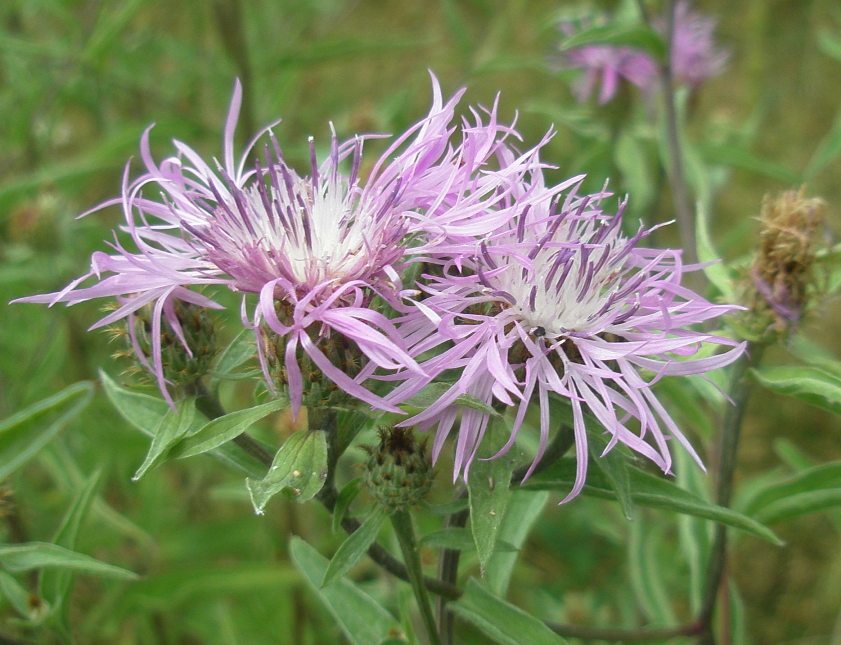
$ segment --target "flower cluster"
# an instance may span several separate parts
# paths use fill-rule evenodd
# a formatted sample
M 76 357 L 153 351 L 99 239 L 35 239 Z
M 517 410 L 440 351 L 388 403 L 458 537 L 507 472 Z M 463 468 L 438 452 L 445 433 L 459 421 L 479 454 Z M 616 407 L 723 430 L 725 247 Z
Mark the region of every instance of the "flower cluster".
M 287 391 L 295 414 L 301 405 L 323 405 L 325 386 L 349 404 L 354 399 L 384 411 L 400 413 L 400 405 L 437 379 L 452 383 L 432 405 L 399 425 L 435 430 L 432 458 L 437 458 L 458 420 L 454 477 L 467 473 L 489 425 L 488 406 L 514 416 L 506 451 L 516 441 L 532 402 L 539 408 L 540 446 L 532 467 L 539 462 L 552 431 L 550 397 L 563 397 L 571 405 L 579 472 L 570 498 L 580 492 L 587 466 L 586 411 L 596 419 L 610 438 L 608 450 L 620 442 L 668 471 L 672 465 L 668 442 L 673 439 L 695 453 L 651 389 L 664 376 L 702 373 L 731 363 L 744 350 L 741 344 L 692 328 L 733 308 L 711 304 L 682 285 L 681 251 L 645 248 L 639 244 L 652 229 L 623 232 L 623 201 L 615 214 L 608 213 L 609 193 L 581 194 L 582 174 L 553 185 L 546 181 L 540 152 L 552 131 L 536 146 L 521 152 L 515 125 L 500 124 L 495 103 L 491 109 L 471 108 L 469 117 L 454 123 L 461 91 L 445 102 L 433 76 L 433 100 L 427 116 L 394 140 L 363 177 L 363 136 L 340 142 L 334 133 L 323 161 L 310 138 L 310 165 L 303 174 L 288 165 L 272 129 L 264 129 L 236 160 L 233 141 L 242 92 L 237 83 L 225 129 L 223 160 L 210 165 L 188 146 L 176 140 L 177 155 L 157 163 L 151 154 L 148 129 L 140 144 L 145 173 L 131 182 L 126 168 L 121 197 L 102 206 L 121 205 L 126 220 L 121 232 L 134 243 L 130 251 L 115 233 L 111 254 L 95 252 L 90 271 L 59 292 L 21 299 L 28 302 L 72 304 L 96 298 L 115 298 L 119 306 L 93 327 L 125 319 L 133 330 L 137 316 L 144 316 L 145 342 L 134 344 L 139 358 L 156 377 L 163 395 L 171 400 L 163 342 L 178 342 L 189 357 L 192 351 L 177 311 L 220 307 L 202 291 L 214 285 L 226 287 L 242 295 L 241 319 L 258 336 L 258 354 L 269 386 Z M 465 394 L 483 402 L 487 408 L 461 408 L 456 402 Z M 421 277 L 404 285 L 408 275 Z
M 562 54 L 565 67 L 583 70 L 583 76 L 576 82 L 575 93 L 581 102 L 588 100 L 599 84 L 598 101 L 601 105 L 608 102 L 616 95 L 622 79 L 650 94 L 658 86 L 658 62 L 646 52 L 627 46 L 595 44 L 570 49 Z M 666 22 L 661 19 L 656 21 L 653 26 L 671 45 L 669 61 L 673 80 L 694 87 L 706 79 L 721 74 L 728 57 L 727 53 L 717 48 L 714 41 L 715 20 L 693 12 L 688 0 L 679 0 L 674 7 L 674 22 L 670 36 Z M 564 22 L 558 27 L 565 38 L 575 34 L 575 28 L 570 22 Z

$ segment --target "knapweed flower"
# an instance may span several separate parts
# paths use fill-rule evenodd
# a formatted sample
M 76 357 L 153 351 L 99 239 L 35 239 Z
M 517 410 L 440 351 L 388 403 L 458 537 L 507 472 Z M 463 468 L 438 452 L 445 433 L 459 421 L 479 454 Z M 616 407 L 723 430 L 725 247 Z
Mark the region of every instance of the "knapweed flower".
M 647 93 L 654 91 L 659 79 L 657 61 L 646 52 L 632 47 L 601 44 L 594 44 L 570 49 L 562 53 L 564 66 L 583 70 L 583 76 L 576 82 L 574 90 L 577 97 L 582 102 L 589 99 L 599 83 L 598 102 L 602 104 L 609 102 L 616 94 L 623 79 Z M 706 79 L 721 74 L 728 57 L 727 53 L 717 48 L 714 40 L 715 20 L 692 11 L 690 1 L 680 0 L 674 7 L 674 22 L 671 37 L 670 60 L 672 78 L 675 82 L 694 87 Z M 575 34 L 575 27 L 568 22 L 564 22 L 558 27 L 565 38 Z M 660 18 L 652 26 L 668 41 L 667 24 Z
M 826 203 L 818 198 L 807 198 L 802 189 L 798 191 L 787 191 L 776 197 L 766 196 L 763 201 L 760 220 L 761 224 L 759 248 L 751 270 L 753 293 L 750 316 L 761 327 L 758 331 L 762 336 L 771 325 L 777 333 L 791 332 L 795 330 L 815 287 L 814 265 L 826 222 Z
M 561 396 L 571 404 L 578 466 L 575 484 L 567 499 L 576 496 L 583 486 L 588 460 L 585 414 L 588 410 L 609 436 L 608 450 L 619 442 L 651 460 L 668 473 L 671 467 L 669 440 L 678 441 L 698 461 L 696 453 L 651 388 L 661 377 L 703 373 L 732 363 L 743 351 L 745 345 L 691 327 L 731 311 L 736 307 L 712 304 L 680 283 L 684 268 L 679 250 L 645 248 L 639 243 L 653 230 L 641 228 L 629 237 L 621 229 L 624 202 L 615 216 L 601 210 L 610 194 L 578 195 L 579 180 L 565 196 L 551 195 L 522 206 L 512 202 L 507 227 L 475 243 L 472 254 L 440 258 L 441 270 L 426 277 L 424 307 L 437 315 L 437 326 L 418 312 L 400 322 L 416 356 L 434 349 L 438 353 L 421 364 L 426 372 L 454 383 L 429 407 L 401 424 L 436 430 L 432 457 L 437 458 L 460 413 L 455 452 L 454 477 L 467 472 L 487 429 L 489 414 L 480 409 L 455 405 L 459 396 L 468 395 L 498 409 L 516 407 L 510 438 L 500 455 L 514 444 L 532 402 L 539 406 L 540 444 L 531 469 L 541 460 L 552 428 L 549 396 Z M 390 395 L 393 401 L 410 397 L 426 385 L 424 378 L 409 375 Z M 728 349 L 717 355 L 710 351 L 718 345 Z
M 223 160 L 208 162 L 183 142 L 174 141 L 178 155 L 156 163 L 150 151 L 149 130 L 141 138 L 141 156 L 146 172 L 131 182 L 127 165 L 121 197 L 99 206 L 121 205 L 126 222 L 122 227 L 135 248 L 127 248 L 115 232 L 112 253 L 94 252 L 90 271 L 59 292 L 24 298 L 19 301 L 69 305 L 96 298 L 116 298 L 120 305 L 91 328 L 98 328 L 127 318 L 131 329 L 139 309 L 150 306 L 151 362 L 140 347 L 137 357 L 148 364 L 166 398 L 171 401 L 161 355 L 162 320 L 190 353 L 176 315 L 175 301 L 212 308 L 221 306 L 195 289 L 220 284 L 242 294 L 242 322 L 258 333 L 258 351 L 266 378 L 271 380 L 266 347 L 282 364 L 283 386 L 288 389 L 294 413 L 301 406 L 311 367 L 348 395 L 386 410 L 398 411 L 355 379 L 362 360 L 384 370 L 405 370 L 419 377 L 423 374 L 388 315 L 371 307 L 375 298 L 398 311 L 412 291 L 403 289 L 399 275 L 412 235 L 433 212 L 441 236 L 484 233 L 496 222 L 473 217 L 486 210 L 481 202 L 505 192 L 497 185 L 514 166 L 500 173 L 483 174 L 482 170 L 513 130 L 496 122 L 496 108 L 488 112 L 487 124 L 475 110 L 476 122 L 462 122 L 460 143 L 452 144 L 454 110 L 463 90 L 444 103 L 437 81 L 433 78 L 433 102 L 429 115 L 395 139 L 362 179 L 363 136 L 340 143 L 334 132 L 327 155 L 320 163 L 310 137 L 310 166 L 300 174 L 288 165 L 270 127 L 255 136 L 239 159 L 235 159 L 234 136 L 242 94 L 237 82 L 225 126 Z

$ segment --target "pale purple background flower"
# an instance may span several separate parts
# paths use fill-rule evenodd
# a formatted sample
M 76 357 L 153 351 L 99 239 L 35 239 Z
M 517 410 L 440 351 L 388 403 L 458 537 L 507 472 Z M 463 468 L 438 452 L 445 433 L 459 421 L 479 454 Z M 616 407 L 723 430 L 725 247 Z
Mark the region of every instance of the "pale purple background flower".
M 745 345 L 691 327 L 735 309 L 728 305 L 715 305 L 680 284 L 684 272 L 698 267 L 684 267 L 679 250 L 645 248 L 639 244 L 651 231 L 642 228 L 629 238 L 620 231 L 624 202 L 615 216 L 601 210 L 610 194 L 579 195 L 580 177 L 562 184 L 566 196 L 545 187 L 539 174 L 521 187 L 528 200 L 510 202 L 507 226 L 455 256 L 450 248 L 439 256 L 440 271 L 426 277 L 424 306 L 437 315 L 438 324 L 417 312 L 399 322 L 415 356 L 434 350 L 440 352 L 420 365 L 432 377 L 455 371 L 455 383 L 432 405 L 402 424 L 435 429 L 433 456 L 437 458 L 460 413 L 455 452 L 454 478 L 468 471 L 486 432 L 490 415 L 480 410 L 456 406 L 456 398 L 466 394 L 498 409 L 516 408 L 509 442 L 499 454 L 511 448 L 522 426 L 528 406 L 535 401 L 540 409 L 540 446 L 532 465 L 533 469 L 544 453 L 552 427 L 549 399 L 552 392 L 568 400 L 572 408 L 578 468 L 575 484 L 567 499 L 577 495 L 584 483 L 588 457 L 585 409 L 595 417 L 609 438 L 608 451 L 619 442 L 651 460 L 668 473 L 671 467 L 670 440 L 679 441 L 700 464 L 699 458 L 652 390 L 653 383 L 665 376 L 703 373 L 732 363 L 743 351 Z M 420 391 L 430 380 L 409 374 L 389 397 L 400 402 Z M 715 346 L 723 346 L 727 351 L 714 355 Z
M 658 83 L 658 65 L 656 60 L 643 51 L 629 47 L 608 45 L 588 45 L 562 52 L 565 66 L 580 69 L 583 73 L 574 86 L 575 95 L 581 102 L 589 100 L 598 86 L 598 103 L 603 104 L 608 102 L 617 94 L 622 78 L 647 93 L 654 91 Z M 693 87 L 722 72 L 729 55 L 716 46 L 714 39 L 715 20 L 693 11 L 689 0 L 681 0 L 675 4 L 674 28 L 672 38 L 670 62 L 673 80 Z M 564 37 L 571 36 L 575 31 L 571 23 L 565 22 L 558 27 Z M 664 38 L 668 38 L 665 20 L 659 19 L 653 25 Z

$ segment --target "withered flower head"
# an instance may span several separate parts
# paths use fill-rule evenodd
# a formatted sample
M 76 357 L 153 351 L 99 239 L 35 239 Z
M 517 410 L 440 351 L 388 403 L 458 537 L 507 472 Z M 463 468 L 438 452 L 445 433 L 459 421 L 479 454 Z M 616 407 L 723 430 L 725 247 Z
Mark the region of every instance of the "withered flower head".
M 807 198 L 802 188 L 796 191 L 787 191 L 776 197 L 766 196 L 763 201 L 760 219 L 761 225 L 759 248 L 751 272 L 752 283 L 755 288 L 751 310 L 757 321 L 768 321 L 764 326 L 780 334 L 793 331 L 807 306 L 815 285 L 814 264 L 826 218 L 826 203 L 818 198 Z

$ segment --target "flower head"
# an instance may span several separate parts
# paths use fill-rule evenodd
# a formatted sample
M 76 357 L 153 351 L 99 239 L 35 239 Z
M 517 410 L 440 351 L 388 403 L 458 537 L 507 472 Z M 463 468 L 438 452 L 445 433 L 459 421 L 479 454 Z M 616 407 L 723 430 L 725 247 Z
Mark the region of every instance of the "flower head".
M 584 74 L 576 83 L 575 94 L 581 102 L 588 100 L 600 82 L 598 102 L 602 104 L 609 102 L 617 93 L 622 79 L 650 94 L 657 86 L 659 65 L 655 59 L 644 51 L 628 46 L 593 44 L 570 49 L 563 54 L 565 66 L 583 70 Z M 706 79 L 721 74 L 729 55 L 715 46 L 714 40 L 715 20 L 692 11 L 689 0 L 680 0 L 674 7 L 674 22 L 671 35 L 670 62 L 672 77 L 675 81 L 694 87 Z M 667 23 L 662 19 L 654 22 L 654 27 L 664 38 L 669 39 Z M 562 22 L 559 28 L 564 36 L 571 36 L 576 30 L 569 22 Z
M 463 122 L 461 143 L 452 145 L 454 109 L 463 91 L 444 102 L 437 82 L 433 76 L 433 103 L 429 115 L 394 140 L 363 179 L 361 171 L 365 136 L 340 143 L 334 131 L 327 154 L 321 160 L 310 137 L 310 164 L 303 173 L 289 166 L 270 127 L 257 134 L 238 160 L 234 152 L 234 135 L 242 94 L 237 82 L 225 126 L 223 162 L 207 161 L 185 143 L 174 141 L 178 155 L 156 162 L 151 153 L 148 129 L 141 139 L 141 156 L 146 172 L 131 182 L 127 165 L 121 197 L 99 206 L 121 205 L 132 247 L 126 247 L 115 232 L 111 253 L 94 253 L 90 271 L 59 292 L 20 299 L 29 302 L 73 304 L 95 298 L 117 298 L 119 306 L 92 328 L 132 318 L 144 307 L 150 306 L 150 361 L 142 351 L 137 356 L 154 372 L 163 395 L 169 399 L 161 349 L 162 321 L 172 330 L 179 329 L 173 301 L 204 307 L 221 306 L 195 289 L 220 284 L 242 294 L 242 322 L 261 336 L 258 351 L 265 374 L 270 379 L 266 342 L 283 362 L 283 386 L 288 389 L 294 412 L 303 403 L 306 382 L 299 360 L 318 370 L 340 391 L 384 410 L 398 410 L 353 378 L 360 371 L 332 361 L 337 346 L 352 362 L 367 361 L 375 368 L 423 374 L 389 317 L 371 306 L 375 299 L 400 312 L 413 292 L 404 289 L 399 276 L 413 232 L 427 229 L 433 215 L 436 229 L 442 237 L 488 232 L 499 223 L 477 217 L 486 199 L 497 196 L 499 180 L 479 172 L 514 130 L 497 122 L 495 108 L 474 123 Z
M 601 210 L 610 194 L 578 195 L 579 181 L 564 197 L 546 192 L 545 198 L 523 206 L 513 203 L 508 227 L 477 243 L 471 255 L 458 261 L 443 257 L 441 275 L 430 276 L 424 305 L 440 317 L 437 327 L 417 315 L 406 318 L 407 337 L 415 338 L 414 354 L 441 347 L 440 353 L 421 364 L 433 376 L 456 369 L 453 385 L 432 405 L 403 424 L 436 429 L 432 455 L 436 458 L 456 422 L 456 399 L 465 393 L 499 409 L 516 408 L 509 442 L 499 454 L 513 446 L 530 404 L 536 401 L 540 410 L 540 447 L 531 468 L 537 465 L 546 447 L 551 428 L 550 396 L 562 396 L 571 404 L 578 462 L 578 476 L 568 499 L 581 491 L 587 466 L 586 410 L 595 418 L 609 436 L 608 450 L 621 442 L 667 471 L 671 469 L 670 438 L 679 442 L 698 460 L 696 453 L 652 391 L 652 384 L 664 376 L 702 373 L 731 363 L 742 353 L 744 345 L 690 327 L 730 311 L 735 307 L 712 304 L 680 284 L 684 268 L 680 251 L 645 248 L 639 244 L 651 231 L 641 228 L 630 237 L 621 231 L 624 202 L 615 216 Z M 457 439 L 454 477 L 468 470 L 485 433 L 489 414 L 473 408 L 463 410 Z M 391 394 L 394 399 L 410 396 L 425 385 L 424 378 L 409 377 Z M 707 350 L 719 344 L 730 349 L 715 356 Z

